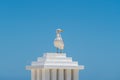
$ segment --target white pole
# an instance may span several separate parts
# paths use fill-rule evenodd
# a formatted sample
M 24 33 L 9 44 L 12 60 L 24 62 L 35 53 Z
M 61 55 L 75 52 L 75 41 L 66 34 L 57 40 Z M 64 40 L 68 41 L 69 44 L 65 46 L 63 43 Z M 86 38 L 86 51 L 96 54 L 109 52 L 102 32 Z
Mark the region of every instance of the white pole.
M 51 69 L 51 80 L 57 80 L 57 70 L 55 69 Z
M 46 75 L 45 74 L 45 69 L 42 69 L 42 80 L 45 80 Z
M 58 80 L 64 80 L 64 70 L 63 69 L 59 69 L 58 72 Z
M 79 80 L 79 70 L 78 69 L 74 69 L 73 72 L 73 80 Z
M 37 69 L 37 80 L 42 80 L 42 74 L 41 69 Z
M 65 72 L 65 80 L 71 80 L 71 69 L 66 69 Z
M 45 69 L 45 80 L 50 80 L 50 70 L 49 69 Z
M 36 80 L 36 71 L 37 70 L 33 69 L 31 71 L 31 80 Z

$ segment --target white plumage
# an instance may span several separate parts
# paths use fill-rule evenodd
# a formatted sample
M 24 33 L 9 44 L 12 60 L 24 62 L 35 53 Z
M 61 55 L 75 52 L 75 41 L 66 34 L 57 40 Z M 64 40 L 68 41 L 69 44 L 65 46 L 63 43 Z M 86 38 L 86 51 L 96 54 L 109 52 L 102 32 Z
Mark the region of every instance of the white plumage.
M 54 45 L 56 48 L 61 50 L 61 52 L 64 48 L 64 42 L 63 41 L 60 33 L 64 31 L 60 29 L 57 29 L 56 32 L 56 37 L 54 41 Z M 57 52 L 58 52 L 58 51 L 57 50 Z

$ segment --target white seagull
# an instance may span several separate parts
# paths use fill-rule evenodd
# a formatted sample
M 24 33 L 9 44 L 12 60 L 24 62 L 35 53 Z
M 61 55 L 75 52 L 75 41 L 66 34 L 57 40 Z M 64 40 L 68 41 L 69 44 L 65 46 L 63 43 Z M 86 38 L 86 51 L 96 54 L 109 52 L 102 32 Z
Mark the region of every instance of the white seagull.
M 57 54 L 58 52 L 58 48 L 60 51 L 61 54 L 62 52 L 62 51 L 64 48 L 64 42 L 63 41 L 60 33 L 64 31 L 60 29 L 57 29 L 56 32 L 56 37 L 54 41 L 54 45 L 57 49 Z

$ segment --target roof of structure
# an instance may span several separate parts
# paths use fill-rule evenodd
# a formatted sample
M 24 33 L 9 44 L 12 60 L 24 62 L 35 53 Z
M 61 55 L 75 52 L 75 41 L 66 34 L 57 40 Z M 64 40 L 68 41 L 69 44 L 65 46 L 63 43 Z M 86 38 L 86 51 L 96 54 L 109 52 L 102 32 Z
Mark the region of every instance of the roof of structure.
M 82 65 L 78 65 L 78 62 L 77 61 L 73 61 L 72 58 L 73 57 L 66 57 L 66 54 L 64 53 L 46 53 L 42 56 L 44 57 L 38 57 L 37 61 L 32 62 L 30 66 L 26 66 L 27 69 L 40 68 L 47 68 L 54 69 L 52 68 L 57 69 L 61 69 L 59 68 L 64 69 L 84 69 L 84 66 Z

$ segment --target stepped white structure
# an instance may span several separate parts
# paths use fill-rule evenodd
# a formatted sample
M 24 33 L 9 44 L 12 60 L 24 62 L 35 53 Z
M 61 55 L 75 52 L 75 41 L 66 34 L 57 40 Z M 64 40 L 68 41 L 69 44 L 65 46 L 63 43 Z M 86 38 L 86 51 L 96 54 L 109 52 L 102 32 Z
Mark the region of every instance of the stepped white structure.
M 27 71 L 28 70 L 31 70 L 31 79 L 34 80 L 78 80 L 79 76 L 79 70 L 83 70 L 84 68 L 84 66 L 82 65 L 78 65 L 78 62 L 76 61 L 72 61 L 72 58 L 70 57 L 66 57 L 66 54 L 64 53 L 59 54 L 57 53 L 46 53 L 42 56 L 44 57 L 38 57 L 37 61 L 36 62 L 32 62 L 31 66 L 26 66 Z
M 57 53 L 46 53 L 42 56 L 44 57 L 38 57 L 37 61 L 32 62 L 30 66 L 26 66 L 27 71 L 28 70 L 31 70 L 31 80 L 79 80 L 79 71 L 84 69 L 84 66 L 82 65 L 78 65 L 78 62 L 77 61 L 73 61 L 72 58 L 73 57 L 67 57 L 65 53 L 62 53 L 62 51 L 64 48 L 64 44 L 62 40 L 62 38 L 60 34 L 61 30 L 62 31 L 61 29 L 57 29 L 57 37 L 54 42 L 55 44 L 56 49 L 57 47 Z M 61 50 L 59 54 L 58 52 L 58 48 L 59 49 Z

